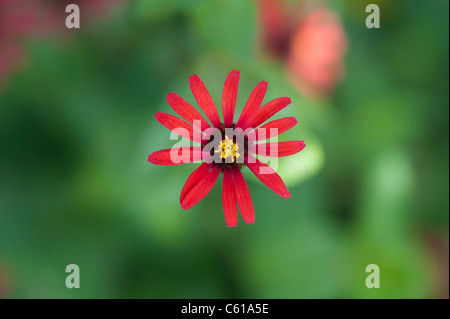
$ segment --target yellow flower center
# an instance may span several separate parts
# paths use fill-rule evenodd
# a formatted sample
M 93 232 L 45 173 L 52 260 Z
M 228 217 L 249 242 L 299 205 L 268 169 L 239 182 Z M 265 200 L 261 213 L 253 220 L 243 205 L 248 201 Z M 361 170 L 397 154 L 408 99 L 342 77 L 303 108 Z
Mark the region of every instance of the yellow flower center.
M 233 164 L 235 160 L 235 159 L 240 157 L 240 155 L 238 151 L 239 150 L 239 146 L 226 136 L 225 135 L 225 140 L 220 141 L 219 149 L 215 150 L 215 153 L 221 152 L 221 154 L 220 158 L 225 159 L 229 157 L 231 157 Z

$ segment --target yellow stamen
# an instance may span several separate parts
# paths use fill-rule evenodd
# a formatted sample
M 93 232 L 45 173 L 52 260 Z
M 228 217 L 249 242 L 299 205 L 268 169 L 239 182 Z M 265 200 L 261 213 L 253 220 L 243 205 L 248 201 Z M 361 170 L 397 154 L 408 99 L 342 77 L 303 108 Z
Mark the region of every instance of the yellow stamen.
M 238 151 L 239 150 L 239 146 L 235 143 L 233 143 L 233 140 L 229 139 L 228 136 L 225 136 L 225 140 L 222 140 L 219 146 L 219 149 L 214 151 L 216 152 L 214 153 L 221 152 L 221 154 L 220 158 L 225 159 L 229 157 L 231 157 L 232 161 L 233 164 L 235 160 L 235 159 L 240 157 L 240 155 Z

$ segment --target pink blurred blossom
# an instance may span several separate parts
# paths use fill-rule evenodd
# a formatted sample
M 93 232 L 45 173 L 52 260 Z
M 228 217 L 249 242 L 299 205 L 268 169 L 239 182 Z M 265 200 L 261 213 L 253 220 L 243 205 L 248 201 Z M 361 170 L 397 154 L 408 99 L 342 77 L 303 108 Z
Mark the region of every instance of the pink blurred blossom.
M 23 60 L 24 54 L 22 46 L 23 39 L 31 33 L 33 29 L 34 19 L 34 15 L 23 4 L 13 0 L 0 0 L 0 86 L 5 77 L 18 67 Z
M 273 58 L 281 60 L 285 66 L 287 76 L 300 91 L 309 96 L 326 96 L 332 93 L 336 84 L 342 77 L 344 72 L 343 59 L 347 50 L 348 40 L 339 17 L 334 13 L 323 3 L 318 5 L 306 0 L 292 4 L 285 0 L 258 0 L 261 31 L 260 38 L 265 52 Z
M 73 3 L 79 5 L 80 9 L 80 14 L 82 23 L 89 22 L 98 17 L 106 14 L 110 5 L 116 3 L 123 1 L 123 0 L 45 0 L 0 0 L 0 86 L 6 81 L 7 77 L 23 64 L 26 56 L 24 45 L 27 39 L 38 36 L 49 35 L 68 35 L 70 30 L 66 28 L 65 21 L 68 14 L 64 11 L 67 5 Z

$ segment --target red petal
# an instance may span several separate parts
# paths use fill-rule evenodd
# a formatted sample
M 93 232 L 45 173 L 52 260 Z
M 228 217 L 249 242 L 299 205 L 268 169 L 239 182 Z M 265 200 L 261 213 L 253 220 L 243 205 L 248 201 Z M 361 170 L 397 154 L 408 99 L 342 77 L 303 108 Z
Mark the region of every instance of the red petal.
M 291 103 L 291 99 L 286 97 L 282 97 L 273 100 L 269 102 L 259 109 L 259 110 L 256 114 L 251 120 L 247 122 L 247 127 L 252 127 L 254 128 L 258 126 L 277 113 Z
M 255 174 L 258 179 L 277 194 L 284 198 L 289 198 L 290 194 L 281 178 L 271 167 L 255 158 L 249 155 L 245 162 L 252 172 Z
M 194 127 L 184 121 L 173 115 L 161 112 L 157 112 L 155 115 L 155 119 L 159 122 L 164 126 L 175 133 L 187 139 L 197 142 L 202 143 L 202 133 L 194 129 Z
M 187 147 L 182 147 L 162 150 L 154 152 L 148 156 L 148 161 L 154 164 L 159 165 L 169 166 L 178 165 L 189 163 L 201 160 L 202 156 L 202 151 L 201 147 L 189 147 L 185 146 Z
M 236 127 L 240 127 L 244 129 L 247 128 L 247 124 L 252 117 L 257 113 L 263 101 L 265 94 L 267 90 L 268 83 L 262 80 L 255 88 L 252 92 L 245 106 L 237 123 L 236 122 Z
M 217 109 L 212 98 L 201 79 L 196 75 L 192 75 L 189 80 L 191 90 L 196 100 L 200 107 L 206 115 L 211 122 L 214 127 L 221 129 L 222 127 Z
M 228 227 L 235 227 L 237 224 L 237 204 L 235 195 L 235 191 L 233 185 L 233 180 L 232 171 L 226 167 L 224 170 L 223 182 L 222 187 L 222 200 L 225 219 Z
M 203 131 L 211 126 L 208 123 L 198 111 L 181 97 L 174 93 L 169 93 L 166 98 L 169 104 L 173 109 L 177 113 L 184 119 L 202 131 Z M 194 125 L 194 120 L 200 121 L 200 125 Z
M 297 153 L 304 149 L 305 145 L 304 141 L 287 141 L 289 142 L 284 142 L 264 143 L 252 145 L 252 147 L 249 147 L 249 151 L 250 151 L 259 155 L 271 157 L 280 157 L 289 156 Z
M 202 163 L 198 168 L 194 170 L 188 178 L 182 189 L 180 196 L 180 203 L 183 201 L 187 193 L 189 193 L 192 189 L 209 171 L 213 165 L 213 163 Z
M 207 174 L 192 188 L 190 192 L 188 192 L 181 203 L 182 208 L 185 210 L 189 209 L 200 201 L 210 192 L 214 185 L 219 175 L 221 168 L 216 166 Z
M 243 176 L 238 166 L 233 166 L 233 179 L 235 192 L 241 215 L 247 224 L 255 222 L 255 213 L 254 208 L 250 194 L 247 185 Z
M 240 72 L 235 70 L 234 70 L 229 73 L 225 82 L 223 91 L 222 96 L 222 107 L 225 127 L 232 127 L 235 108 L 236 104 L 238 89 Z
M 284 118 L 278 119 L 267 123 L 262 126 L 255 131 L 255 135 L 256 141 L 267 139 L 275 136 L 280 135 L 295 126 L 298 122 L 295 117 L 286 117 Z M 278 129 L 276 130 L 273 129 Z

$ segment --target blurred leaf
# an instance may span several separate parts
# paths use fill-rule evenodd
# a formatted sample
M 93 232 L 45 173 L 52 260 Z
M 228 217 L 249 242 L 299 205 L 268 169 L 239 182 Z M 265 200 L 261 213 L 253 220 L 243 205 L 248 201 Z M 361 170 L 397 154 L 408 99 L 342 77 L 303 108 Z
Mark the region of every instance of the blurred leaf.
M 205 48 L 230 53 L 248 59 L 253 56 L 256 30 L 255 15 L 255 6 L 253 1 L 227 0 L 211 0 L 196 8 L 192 11 L 190 16 L 192 24 L 199 36 Z
M 178 13 L 190 10 L 203 3 L 205 3 L 210 0 L 197 0 L 193 1 L 177 0 L 136 0 L 134 4 L 133 11 L 138 19 L 144 21 L 158 22 L 174 15 Z
M 280 158 L 278 160 L 278 173 L 282 178 L 287 186 L 294 186 L 316 175 L 323 167 L 325 159 L 324 149 L 315 136 L 307 133 L 302 135 L 298 134 L 294 137 L 293 132 L 287 136 L 283 137 L 283 140 L 305 140 L 306 146 L 304 150 L 297 154 L 291 156 Z

